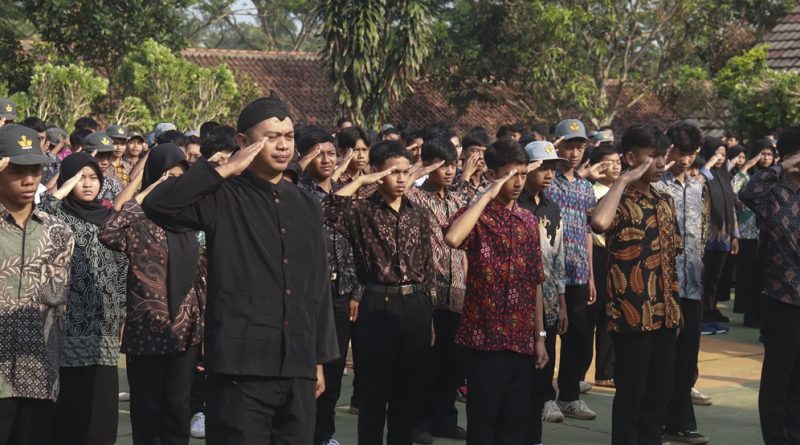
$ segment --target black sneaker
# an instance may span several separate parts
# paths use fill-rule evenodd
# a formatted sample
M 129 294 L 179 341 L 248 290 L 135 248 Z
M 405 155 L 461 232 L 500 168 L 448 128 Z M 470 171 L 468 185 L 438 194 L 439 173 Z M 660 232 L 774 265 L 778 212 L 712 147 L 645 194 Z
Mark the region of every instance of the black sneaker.
M 724 315 L 723 315 L 719 309 L 714 309 L 713 313 L 714 321 L 716 321 L 722 323 L 729 323 L 730 319 Z
M 672 432 L 668 432 L 664 434 L 664 439 L 674 442 L 697 445 L 707 444 L 710 440 L 709 438 L 696 431 L 685 430 L 687 431 Z
M 415 444 L 424 445 L 431 445 L 434 441 L 433 437 L 430 433 L 426 432 L 414 432 L 412 435 L 412 440 Z
M 452 440 L 463 441 L 467 439 L 467 434 L 465 429 L 457 426 L 455 430 L 444 433 L 436 432 L 432 433 L 434 437 L 447 438 Z

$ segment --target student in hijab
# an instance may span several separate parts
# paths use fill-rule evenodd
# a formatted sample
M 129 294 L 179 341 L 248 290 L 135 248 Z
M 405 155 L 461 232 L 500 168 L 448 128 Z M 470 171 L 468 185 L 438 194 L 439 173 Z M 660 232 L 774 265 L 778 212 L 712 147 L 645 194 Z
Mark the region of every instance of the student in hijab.
M 87 153 L 77 152 L 62 160 L 56 191 L 41 202 L 42 209 L 69 225 L 74 234 L 75 244 L 71 264 L 71 279 L 67 297 L 67 307 L 65 317 L 65 335 L 60 363 L 61 390 L 56 406 L 54 434 L 62 444 L 89 445 L 112 444 L 116 441 L 118 417 L 118 385 L 117 366 L 119 358 L 119 332 L 125 313 L 127 258 L 122 254 L 111 250 L 99 243 L 98 234 L 100 228 L 114 213 L 100 202 L 99 195 L 104 179 L 96 160 Z
M 148 156 L 142 177 L 142 191 L 131 200 L 101 229 L 100 240 L 110 248 L 125 253 L 129 260 L 127 313 L 121 349 L 126 355 L 126 364 L 130 393 L 132 433 L 134 444 L 185 444 L 189 443 L 190 397 L 193 369 L 201 339 L 206 290 L 206 262 L 200 252 L 196 232 L 188 227 L 167 223 L 158 224 L 148 219 L 140 206 L 141 201 L 159 184 L 173 182 L 184 173 L 188 165 L 182 150 L 176 144 L 166 143 L 155 147 Z
M 726 166 L 726 148 L 722 139 L 706 136 L 701 152 L 704 158 L 709 160 L 701 171 L 706 179 L 705 185 L 710 203 L 710 221 L 704 256 L 703 297 L 703 306 L 704 312 L 701 333 L 705 335 L 726 333 L 729 328 L 725 325 L 730 321 L 717 308 L 717 301 L 730 292 L 730 276 L 726 276 L 725 264 L 729 255 L 737 255 L 739 247 L 738 243 L 739 233 L 735 210 L 736 196 L 733 191 L 731 173 Z
M 325 391 L 323 364 L 336 360 L 339 354 L 332 313 L 331 276 L 328 268 L 321 207 L 317 199 L 283 178 L 294 153 L 294 124 L 285 104 L 274 93 L 269 97 L 259 98 L 244 107 L 237 121 L 237 141 L 240 148 L 227 163 L 215 167 L 202 158 L 181 178 L 165 182 L 148 195 L 143 205 L 148 217 L 159 223 L 175 222 L 205 232 L 208 240 L 210 292 L 205 335 L 205 367 L 208 374 L 206 396 L 206 440 L 209 445 L 253 443 L 312 444 L 315 423 L 315 399 Z

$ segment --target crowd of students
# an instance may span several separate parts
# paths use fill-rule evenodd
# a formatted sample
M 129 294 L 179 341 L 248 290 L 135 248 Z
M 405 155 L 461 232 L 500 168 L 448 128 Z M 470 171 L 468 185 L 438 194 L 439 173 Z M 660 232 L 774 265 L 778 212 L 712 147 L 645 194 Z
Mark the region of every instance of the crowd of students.
M 664 131 L 649 125 L 633 125 L 617 140 L 610 127 L 589 133 L 580 119 L 564 119 L 554 127 L 505 125 L 493 136 L 478 126 L 459 138 L 447 124 L 401 130 L 389 124 L 372 133 L 342 118 L 334 134 L 321 127 L 294 122 L 286 105 L 274 93 L 244 106 L 234 127 L 207 121 L 197 132 L 181 133 L 173 124 L 161 123 L 147 136 L 113 124 L 101 131 L 94 118 L 80 118 L 71 133 L 31 116 L 16 124 L 14 103 L 0 98 L 0 444 L 114 444 L 117 434 L 119 400 L 129 400 L 134 444 L 187 444 L 191 436 L 205 437 L 209 444 L 337 444 L 334 416 L 350 351 L 355 375 L 350 412 L 358 415 L 358 444 L 431 444 L 440 436 L 474 445 L 559 443 L 559 437 L 543 437 L 542 423 L 597 417 L 581 397 L 594 356 L 594 385 L 614 388 L 611 444 L 707 443 L 710 439 L 699 432 L 693 405 L 712 403 L 695 389 L 701 334 L 725 334 L 730 326 L 716 304 L 728 299 L 735 275 L 735 311 L 744 314 L 745 326 L 761 328 L 765 352 L 759 402 L 765 444 L 800 444 L 800 127 L 786 127 L 775 137 L 749 141 L 749 150 L 730 134 L 724 140 L 704 135 L 695 121 L 680 121 Z M 119 393 L 117 365 L 123 352 L 130 393 Z M 456 398 L 466 398 L 467 425 L 459 426 Z

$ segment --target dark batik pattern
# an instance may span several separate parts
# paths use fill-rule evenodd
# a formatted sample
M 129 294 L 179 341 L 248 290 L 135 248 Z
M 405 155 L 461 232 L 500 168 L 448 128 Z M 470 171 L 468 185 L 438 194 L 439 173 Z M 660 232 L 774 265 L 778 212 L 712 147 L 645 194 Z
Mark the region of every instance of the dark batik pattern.
M 678 291 L 679 285 L 675 263 L 675 258 L 682 249 L 674 205 L 670 197 L 651 188 L 651 196 L 639 192 L 629 185 L 624 191 L 611 227 L 606 232 L 607 249 L 609 254 L 607 320 L 608 329 L 612 332 L 646 332 L 666 328 L 676 328 L 680 326 L 681 316 Z
M 530 355 L 534 355 L 535 333 L 535 300 L 543 296 L 538 295 L 537 288 L 545 279 L 541 255 L 538 220 L 533 214 L 516 205 L 510 210 L 493 200 L 482 213 L 477 224 L 460 247 L 466 251 L 469 265 L 464 307 L 455 342 L 472 349 L 487 351 L 510 351 Z M 463 207 L 450 221 L 455 221 L 468 209 Z
M 127 292 L 126 318 L 122 343 L 122 351 L 127 354 L 140 355 L 158 355 L 184 351 L 191 346 L 197 345 L 201 342 L 203 316 L 207 287 L 206 260 L 204 255 L 200 255 L 195 285 L 183 299 L 174 321 L 170 319 L 167 301 L 167 271 L 168 247 L 165 230 L 149 220 L 134 199 L 123 205 L 123 209 L 100 230 L 100 241 L 113 250 L 125 253 L 129 260 Z

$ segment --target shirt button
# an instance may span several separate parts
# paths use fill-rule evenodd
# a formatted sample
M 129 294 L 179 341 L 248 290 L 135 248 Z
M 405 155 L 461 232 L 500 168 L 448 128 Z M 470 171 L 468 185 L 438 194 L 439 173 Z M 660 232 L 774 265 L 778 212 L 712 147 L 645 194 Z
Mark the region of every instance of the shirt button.
M 292 290 L 290 289 L 286 289 L 285 293 L 288 297 L 289 296 L 292 294 Z
M 287 232 L 288 231 L 284 228 L 281 228 L 280 230 L 281 234 L 285 235 Z
M 280 203 L 280 199 L 279 198 L 275 198 L 274 201 L 275 204 L 279 204 Z
M 283 263 L 284 265 L 288 264 L 288 259 L 286 258 L 283 259 Z
M 288 321 L 285 320 L 283 323 L 284 328 L 285 327 L 288 327 L 288 323 L 289 325 Z

